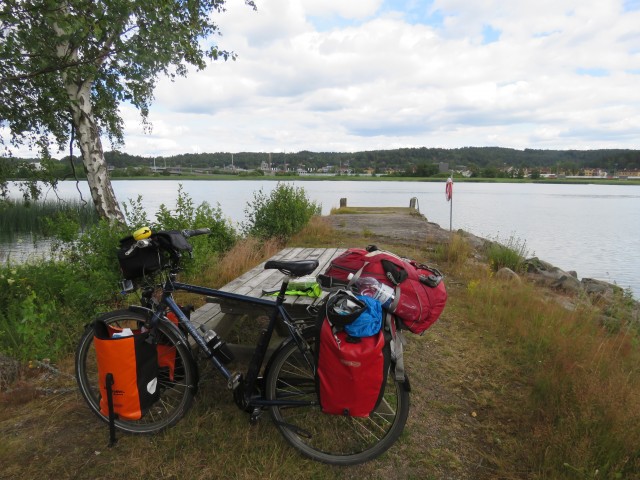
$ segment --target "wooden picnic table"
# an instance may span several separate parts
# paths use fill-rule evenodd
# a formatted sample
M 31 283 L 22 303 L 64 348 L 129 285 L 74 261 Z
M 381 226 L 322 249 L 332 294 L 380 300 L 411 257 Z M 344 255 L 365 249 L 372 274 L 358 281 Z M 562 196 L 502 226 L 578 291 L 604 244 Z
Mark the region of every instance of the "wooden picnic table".
M 228 342 L 232 350 L 238 356 L 244 356 L 253 349 L 258 332 L 255 326 L 255 320 L 271 313 L 259 307 L 231 300 L 207 297 L 208 303 L 193 312 L 191 318 L 195 325 L 200 325 L 203 331 L 213 329 Z M 265 261 L 223 286 L 220 290 L 249 296 L 265 298 L 264 291 L 268 292 L 279 289 L 284 276 L 280 271 L 272 269 L 264 270 Z M 311 275 L 315 276 L 326 269 L 331 260 L 344 252 L 345 248 L 285 248 L 268 260 L 306 260 L 315 259 L 319 261 L 319 266 Z M 308 307 L 321 302 L 326 292 L 319 298 L 313 298 L 308 296 L 286 295 L 285 306 L 287 310 L 294 318 L 307 315 Z M 250 341 L 237 343 L 227 337 L 230 331 L 240 325 L 250 331 Z M 274 342 L 279 342 L 287 332 L 281 324 L 275 331 L 280 335 L 274 335 Z

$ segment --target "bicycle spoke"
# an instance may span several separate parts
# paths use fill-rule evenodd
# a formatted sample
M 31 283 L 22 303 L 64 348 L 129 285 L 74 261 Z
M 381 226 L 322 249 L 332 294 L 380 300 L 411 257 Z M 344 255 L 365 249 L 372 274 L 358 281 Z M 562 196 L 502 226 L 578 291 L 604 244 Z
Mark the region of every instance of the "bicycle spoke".
M 303 453 L 317 460 L 329 463 L 342 464 L 357 464 L 377 456 L 392 444 L 402 431 L 408 411 L 408 396 L 393 379 L 389 378 L 384 396 L 375 411 L 368 417 L 348 417 L 323 413 L 318 403 L 313 374 L 295 345 L 289 345 L 288 349 L 280 352 L 272 367 L 267 380 L 267 398 L 285 400 L 294 398 L 298 400 L 304 398 L 314 402 L 315 406 L 300 407 L 290 406 L 271 407 L 271 413 L 278 427 L 285 438 Z M 300 435 L 299 432 L 307 432 L 309 435 Z
M 147 410 L 139 420 L 116 420 L 116 428 L 132 433 L 149 433 L 161 430 L 176 423 L 186 412 L 192 403 L 194 392 L 195 372 L 189 351 L 185 346 L 181 338 L 170 327 L 159 324 L 157 335 L 160 368 L 157 387 L 161 398 Z M 82 338 L 76 354 L 76 372 L 81 393 L 93 411 L 104 420 L 108 419 L 100 412 L 100 395 L 96 357 L 93 345 L 93 332 L 89 329 Z M 129 328 L 139 331 L 145 321 L 145 317 L 126 310 L 122 310 L 103 315 L 103 320 L 113 329 Z M 173 379 L 171 379 L 171 370 L 173 370 Z

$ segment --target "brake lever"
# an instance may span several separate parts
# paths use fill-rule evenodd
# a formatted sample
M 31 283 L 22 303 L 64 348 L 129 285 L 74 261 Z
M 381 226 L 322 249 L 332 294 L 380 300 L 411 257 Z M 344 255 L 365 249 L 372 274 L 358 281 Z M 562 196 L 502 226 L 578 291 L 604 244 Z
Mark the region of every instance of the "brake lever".
M 144 239 L 136 241 L 125 253 L 125 257 L 131 254 L 136 248 L 145 248 L 149 246 L 151 242 L 149 239 Z

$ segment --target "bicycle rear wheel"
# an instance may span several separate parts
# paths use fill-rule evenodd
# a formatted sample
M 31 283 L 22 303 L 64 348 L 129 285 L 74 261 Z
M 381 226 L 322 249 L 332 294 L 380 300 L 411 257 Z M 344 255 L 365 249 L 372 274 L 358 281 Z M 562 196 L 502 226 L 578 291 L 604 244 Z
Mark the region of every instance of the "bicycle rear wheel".
M 155 433 L 173 425 L 182 418 L 191 406 L 197 385 L 197 375 L 196 368 L 185 338 L 167 322 L 161 321 L 157 331 L 159 365 L 170 363 L 174 367 L 171 375 L 168 368 L 160 368 L 158 376 L 158 388 L 160 392 L 160 399 L 138 420 L 115 420 L 115 427 L 129 433 Z M 86 329 L 78 345 L 75 358 L 76 379 L 81 393 L 92 411 L 107 423 L 109 418 L 100 412 L 100 392 L 98 380 L 98 370 L 93 339 L 95 334 L 90 324 Z M 112 327 L 138 329 L 145 324 L 146 318 L 144 314 L 127 310 L 119 310 L 104 314 L 99 318 Z
M 306 456 L 325 463 L 340 465 L 354 465 L 374 459 L 390 448 L 403 431 L 409 413 L 409 394 L 400 383 L 395 380 L 391 372 L 387 376 L 387 382 L 383 399 L 377 409 L 367 418 L 330 415 L 322 412 L 318 403 L 313 372 L 294 341 L 290 341 L 273 357 L 266 381 L 266 397 L 271 400 L 282 400 L 311 401 L 315 405 L 302 407 L 292 406 L 275 406 L 270 409 L 274 423 L 288 442 Z M 313 339 L 306 338 L 313 349 L 314 344 Z

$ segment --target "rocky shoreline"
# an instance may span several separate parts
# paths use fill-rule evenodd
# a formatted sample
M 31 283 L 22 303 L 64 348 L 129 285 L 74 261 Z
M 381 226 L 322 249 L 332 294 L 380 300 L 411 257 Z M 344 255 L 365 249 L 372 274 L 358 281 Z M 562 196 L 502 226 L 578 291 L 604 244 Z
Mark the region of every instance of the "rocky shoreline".
M 623 297 L 628 304 L 634 321 L 640 323 L 640 302 L 632 298 L 619 286 L 611 283 L 590 278 L 579 279 L 577 271 L 565 271 L 536 257 L 526 259 L 524 272 L 517 273 L 507 268 L 502 268 L 496 273 L 496 277 L 506 281 L 521 281 L 523 277 L 555 294 L 559 302 L 567 308 L 573 310 L 579 305 L 586 303 L 599 307 L 604 307 L 617 301 Z M 349 209 L 349 213 L 339 213 L 325 217 L 335 229 L 345 233 L 360 234 L 371 232 L 371 236 L 382 240 L 386 238 L 392 243 L 400 243 L 409 245 L 424 242 L 435 245 L 448 242 L 451 236 L 449 231 L 432 222 L 417 211 L 408 208 L 382 209 L 378 212 L 371 209 L 361 209 L 367 213 L 358 213 L 358 207 Z M 493 242 L 460 229 L 455 232 L 465 238 L 474 251 L 474 255 L 479 261 L 483 258 L 486 247 Z

